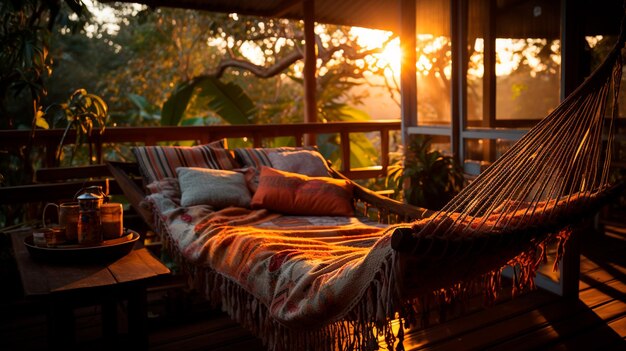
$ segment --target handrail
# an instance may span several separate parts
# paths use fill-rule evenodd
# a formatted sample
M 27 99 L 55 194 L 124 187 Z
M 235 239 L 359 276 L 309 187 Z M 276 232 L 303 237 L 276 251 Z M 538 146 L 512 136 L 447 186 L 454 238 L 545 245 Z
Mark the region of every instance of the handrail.
M 389 163 L 389 131 L 401 130 L 400 121 L 370 121 L 366 122 L 347 122 L 247 125 L 186 126 L 166 127 L 108 127 L 103 134 L 99 135 L 98 130 L 94 130 L 92 142 L 95 146 L 97 163 L 103 164 L 102 144 L 106 144 L 127 142 L 148 145 L 154 145 L 160 142 L 183 141 L 194 141 L 201 144 L 225 138 L 246 138 L 255 147 L 264 147 L 265 140 L 278 137 L 294 137 L 296 146 L 302 146 L 305 134 L 338 134 L 340 142 L 341 173 L 352 179 L 374 178 L 386 174 Z M 63 129 L 35 130 L 34 145 L 44 147 L 45 157 L 42 167 L 37 173 L 37 182 L 51 182 L 61 179 L 97 178 L 110 176 L 104 167 L 88 166 L 53 168 L 56 149 L 62 137 Z M 357 169 L 350 166 L 350 133 L 380 132 L 380 165 Z M 16 150 L 27 144 L 30 134 L 30 130 L 0 130 L 0 150 Z M 46 191 L 41 187 L 56 186 L 61 191 L 66 191 L 61 184 L 33 184 L 14 187 L 0 187 L 0 195 L 14 195 L 15 191 L 25 191 L 21 194 L 32 193 L 32 198 L 45 195 Z M 63 144 L 71 145 L 76 139 L 75 130 L 70 130 Z M 0 203 L 12 202 L 11 197 L 0 196 Z
M 342 171 L 347 173 L 351 172 L 349 158 L 349 134 L 364 132 L 381 132 L 381 166 L 384 171 L 388 164 L 388 155 L 389 131 L 401 129 L 400 121 L 369 121 L 367 122 L 341 122 L 284 124 L 248 125 L 183 126 L 161 127 L 108 127 L 101 136 L 96 128 L 93 133 L 93 142 L 96 147 L 96 158 L 98 163 L 102 163 L 102 152 L 100 146 L 105 143 L 138 142 L 148 145 L 154 145 L 158 142 L 167 141 L 195 141 L 199 143 L 206 143 L 224 138 L 248 138 L 254 147 L 263 147 L 263 139 L 293 136 L 297 146 L 302 146 L 304 134 L 339 134 L 341 146 Z M 33 145 L 46 147 L 46 159 L 44 164 L 48 167 L 53 166 L 56 147 L 60 142 L 64 129 L 51 129 L 49 130 L 36 130 Z M 0 149 L 26 145 L 30 136 L 30 130 L 0 130 Z M 71 144 L 75 139 L 76 135 L 74 130 L 70 130 L 63 144 Z

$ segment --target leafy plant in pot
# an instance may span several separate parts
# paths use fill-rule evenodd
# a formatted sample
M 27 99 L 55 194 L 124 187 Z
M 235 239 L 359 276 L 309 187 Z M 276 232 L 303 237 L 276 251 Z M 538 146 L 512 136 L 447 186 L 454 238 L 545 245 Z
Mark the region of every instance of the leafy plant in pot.
M 51 105 L 46 109 L 45 114 L 46 119 L 49 120 L 52 128 L 59 127 L 63 127 L 64 131 L 57 148 L 55 159 L 56 164 L 59 165 L 63 155 L 63 146 L 69 132 L 72 128 L 76 130 L 76 138 L 73 151 L 69 163 L 71 164 L 78 148 L 84 143 L 88 143 L 89 149 L 89 159 L 90 165 L 94 160 L 94 154 L 95 132 L 99 135 L 103 135 L 108 115 L 108 108 L 104 100 L 97 95 L 88 93 L 85 89 L 77 89 L 70 97 L 66 103 L 60 103 Z
M 455 196 L 465 185 L 465 180 L 462 169 L 452 156 L 446 155 L 440 151 L 431 149 L 431 138 L 419 135 L 412 138 L 407 145 L 407 151 L 404 159 L 389 167 L 388 179 L 390 184 L 395 183 L 396 187 L 402 188 L 404 201 L 410 204 L 434 210 L 439 210 Z

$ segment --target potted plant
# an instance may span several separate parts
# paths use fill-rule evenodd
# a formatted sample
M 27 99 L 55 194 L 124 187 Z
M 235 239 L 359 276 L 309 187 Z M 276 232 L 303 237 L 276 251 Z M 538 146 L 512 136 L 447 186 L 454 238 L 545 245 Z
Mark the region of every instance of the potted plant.
M 76 129 L 76 140 L 69 164 L 71 164 L 78 147 L 87 141 L 89 148 L 89 162 L 92 163 L 94 159 L 93 155 L 94 131 L 96 128 L 99 136 L 104 132 L 108 113 L 108 109 L 107 105 L 102 98 L 94 94 L 87 93 L 86 89 L 77 89 L 70 97 L 66 103 L 60 103 L 51 105 L 46 109 L 45 114 L 46 119 L 50 121 L 51 127 L 63 127 L 64 131 L 56 151 L 55 161 L 58 166 L 62 158 L 64 142 L 70 129 Z
M 452 156 L 444 154 L 440 151 L 431 149 L 431 141 L 429 137 L 419 135 L 412 138 L 407 145 L 407 151 L 405 157 L 389 167 L 388 179 L 389 184 L 395 184 L 396 189 L 401 187 L 404 201 L 411 204 L 433 210 L 439 210 L 455 196 L 465 185 L 465 180 L 462 168 L 458 164 Z

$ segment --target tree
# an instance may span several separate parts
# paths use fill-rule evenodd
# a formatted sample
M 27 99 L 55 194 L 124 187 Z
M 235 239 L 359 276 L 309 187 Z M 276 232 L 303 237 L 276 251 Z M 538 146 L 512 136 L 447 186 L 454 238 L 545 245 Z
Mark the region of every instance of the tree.
M 41 101 L 46 94 L 46 80 L 52 70 L 52 60 L 49 54 L 49 39 L 53 28 L 58 24 L 69 31 L 79 27 L 88 19 L 89 13 L 80 0 L 53 1 L 26 0 L 22 1 L 7 1 L 0 4 L 0 18 L 3 24 L 0 28 L 0 105 L 0 129 L 30 128 L 31 136 L 26 147 L 15 152 L 7 152 L 0 161 L 3 165 L 2 170 L 20 168 L 24 171 L 4 175 L 4 181 L 21 183 L 30 181 L 33 173 L 31 159 L 31 154 L 35 128 L 48 128 L 47 122 L 43 117 Z M 13 165 L 17 162 L 21 167 Z M 69 14 L 76 14 L 75 18 Z
M 235 124 L 248 123 L 258 124 L 302 122 L 303 116 L 301 65 L 303 46 L 302 22 L 278 19 L 269 19 L 174 9 L 143 10 L 136 16 L 130 17 L 113 40 L 115 46 L 121 48 L 118 54 L 127 58 L 126 63 L 109 76 L 103 93 L 113 110 L 122 109 L 139 111 L 135 116 L 156 116 L 154 106 L 162 106 L 160 123 L 169 125 L 225 123 Z M 362 102 L 363 96 L 351 92 L 351 87 L 365 83 L 364 74 L 369 68 L 361 63 L 364 58 L 381 49 L 366 50 L 357 45 L 354 37 L 349 34 L 349 28 L 336 26 L 318 26 L 319 63 L 317 85 L 320 116 L 322 121 L 363 120 L 371 117 L 355 108 Z M 370 144 L 360 148 L 371 152 L 370 156 L 355 155 L 354 165 L 369 165 L 374 157 L 370 141 L 364 138 L 356 144 Z

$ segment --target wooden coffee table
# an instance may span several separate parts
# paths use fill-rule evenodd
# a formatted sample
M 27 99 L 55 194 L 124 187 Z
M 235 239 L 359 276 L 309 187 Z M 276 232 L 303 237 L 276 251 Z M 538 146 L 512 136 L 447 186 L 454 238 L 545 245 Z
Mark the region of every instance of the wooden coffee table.
M 147 302 L 146 287 L 160 277 L 169 274 L 170 270 L 159 261 L 145 248 L 138 248 L 139 242 L 129 254 L 119 258 L 95 262 L 73 262 L 61 263 L 36 260 L 31 257 L 23 242 L 30 232 L 19 232 L 11 235 L 17 265 L 26 297 L 43 301 L 47 307 L 48 341 L 50 348 L 57 350 L 71 348 L 75 341 L 75 329 L 74 308 L 83 306 L 102 305 L 102 333 L 104 341 L 112 345 L 121 340 L 125 340 L 124 345 L 136 349 L 148 349 L 147 326 Z M 127 300 L 128 339 L 122 339 L 118 333 L 117 304 Z

